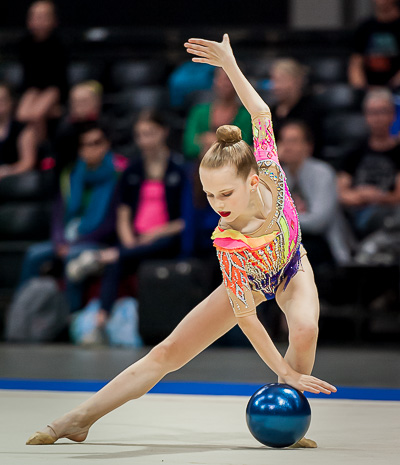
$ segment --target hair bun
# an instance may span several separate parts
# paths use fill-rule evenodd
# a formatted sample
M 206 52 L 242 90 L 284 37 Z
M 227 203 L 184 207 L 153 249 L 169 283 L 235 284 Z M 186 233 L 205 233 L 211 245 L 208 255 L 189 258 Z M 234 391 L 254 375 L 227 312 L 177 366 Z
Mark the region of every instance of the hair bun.
M 236 126 L 232 125 L 223 125 L 218 128 L 216 132 L 217 139 L 219 143 L 233 144 L 238 142 L 242 140 L 242 134 L 240 128 Z

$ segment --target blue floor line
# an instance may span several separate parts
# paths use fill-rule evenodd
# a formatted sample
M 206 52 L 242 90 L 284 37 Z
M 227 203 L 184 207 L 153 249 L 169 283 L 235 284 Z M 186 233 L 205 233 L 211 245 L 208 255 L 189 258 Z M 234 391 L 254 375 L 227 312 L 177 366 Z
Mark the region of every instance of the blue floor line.
M 188 382 L 182 381 L 174 382 L 164 381 L 157 384 L 149 393 L 168 394 L 207 395 L 217 395 L 250 396 L 261 387 L 261 384 L 224 383 L 200 382 Z M 0 389 L 7 390 L 27 390 L 77 392 L 95 392 L 102 388 L 107 382 L 98 380 L 56 380 L 34 379 L 0 378 Z M 375 388 L 359 387 L 338 387 L 338 392 L 329 396 L 307 393 L 307 398 L 324 398 L 366 400 L 400 401 L 400 389 Z

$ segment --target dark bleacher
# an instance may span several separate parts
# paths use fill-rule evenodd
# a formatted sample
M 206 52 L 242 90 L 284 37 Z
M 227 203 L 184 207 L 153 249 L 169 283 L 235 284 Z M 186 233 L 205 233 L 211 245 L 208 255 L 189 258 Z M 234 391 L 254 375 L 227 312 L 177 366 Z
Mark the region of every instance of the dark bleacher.
M 268 82 L 271 63 L 278 57 L 295 57 L 310 68 L 310 88 L 323 114 L 323 147 L 321 157 L 337 168 L 348 150 L 367 133 L 360 111 L 362 95 L 347 85 L 346 70 L 350 50 L 350 31 L 289 31 L 285 29 L 255 26 L 251 28 L 207 27 L 195 26 L 191 28 L 131 28 L 63 29 L 62 34 L 70 50 L 70 64 L 68 72 L 70 85 L 89 79 L 99 80 L 104 86 L 104 111 L 109 122 L 111 135 L 116 149 L 128 155 L 132 147 L 131 138 L 133 118 L 144 107 L 157 107 L 169 112 L 172 129 L 172 146 L 179 150 L 187 112 L 192 104 L 213 98 L 208 90 L 191 94 L 181 109 L 170 109 L 167 85 L 168 76 L 180 64 L 189 59 L 182 45 L 191 36 L 202 36 L 219 41 L 223 32 L 229 32 L 236 55 L 247 76 L 265 98 L 269 98 Z M 0 307 L 4 308 L 18 279 L 19 269 L 24 252 L 32 242 L 48 238 L 49 212 L 51 189 L 50 173 L 33 172 L 23 176 L 0 181 Z M 3 29 L 0 33 L 0 79 L 8 82 L 18 91 L 21 78 L 21 70 L 16 60 L 16 45 L 23 31 L 16 29 Z M 363 321 L 360 325 L 359 312 L 361 287 L 351 303 L 339 301 L 340 308 L 353 319 L 358 337 L 369 316 L 363 313 Z M 329 317 L 336 308 L 331 295 L 322 307 Z M 350 269 L 345 276 L 352 280 L 358 275 Z M 329 293 L 322 285 L 322 292 Z M 352 311 L 344 311 L 350 305 Z

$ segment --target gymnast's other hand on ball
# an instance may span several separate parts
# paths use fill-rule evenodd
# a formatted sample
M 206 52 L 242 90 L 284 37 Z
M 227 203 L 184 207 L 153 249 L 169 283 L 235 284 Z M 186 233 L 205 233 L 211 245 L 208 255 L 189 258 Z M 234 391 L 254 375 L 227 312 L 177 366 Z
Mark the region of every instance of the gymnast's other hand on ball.
M 192 59 L 193 62 L 206 63 L 215 66 L 225 68 L 223 67 L 235 60 L 230 43 L 228 34 L 224 34 L 222 42 L 218 42 L 195 38 L 191 38 L 184 44 L 188 53 L 198 56 Z
M 301 391 L 305 391 L 317 394 L 322 393 L 326 394 L 330 394 L 337 391 L 336 387 L 324 381 L 312 376 L 306 375 L 301 374 L 293 370 L 292 372 L 283 378 L 284 382 Z

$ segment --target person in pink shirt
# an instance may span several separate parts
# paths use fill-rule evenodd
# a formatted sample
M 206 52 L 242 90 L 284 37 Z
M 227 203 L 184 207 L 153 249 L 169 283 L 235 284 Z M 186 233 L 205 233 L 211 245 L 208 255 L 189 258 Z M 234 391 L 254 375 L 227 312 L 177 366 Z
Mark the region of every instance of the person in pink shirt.
M 186 178 L 183 168 L 179 162 L 183 157 L 170 149 L 167 145 L 168 129 L 167 124 L 162 115 L 154 111 L 145 111 L 139 117 L 134 127 L 135 140 L 141 155 L 124 172 L 119 187 L 120 198 L 117 213 L 117 230 L 120 246 L 97 251 L 87 250 L 69 264 L 67 272 L 72 281 L 81 281 L 89 275 L 97 272 L 104 268 L 100 294 L 101 307 L 97 319 L 97 328 L 84 339 L 87 344 L 104 341 L 105 337 L 104 329 L 113 304 L 117 298 L 120 281 L 123 276 L 134 274 L 143 260 L 153 258 L 172 258 L 180 252 L 180 234 L 184 227 L 181 210 L 181 206 Z

